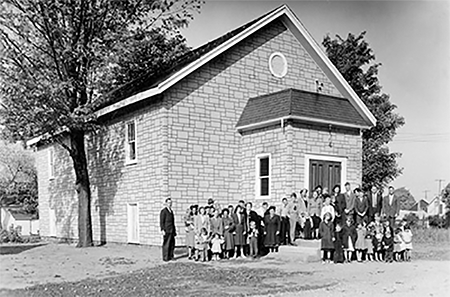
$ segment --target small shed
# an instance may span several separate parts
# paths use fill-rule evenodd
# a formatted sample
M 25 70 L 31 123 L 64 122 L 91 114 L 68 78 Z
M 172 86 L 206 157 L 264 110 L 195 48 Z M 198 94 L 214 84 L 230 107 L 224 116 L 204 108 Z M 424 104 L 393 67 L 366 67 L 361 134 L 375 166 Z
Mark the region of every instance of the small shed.
M 19 206 L 9 206 L 1 208 L 1 229 L 7 229 L 19 227 L 21 235 L 31 235 L 39 233 L 39 219 L 37 214 L 30 214 L 26 212 Z

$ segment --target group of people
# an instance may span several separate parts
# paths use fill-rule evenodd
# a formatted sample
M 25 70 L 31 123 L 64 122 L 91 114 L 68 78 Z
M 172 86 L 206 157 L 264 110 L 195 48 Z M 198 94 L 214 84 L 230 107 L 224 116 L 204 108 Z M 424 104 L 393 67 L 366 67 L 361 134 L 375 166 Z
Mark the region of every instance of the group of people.
M 186 243 L 188 254 L 188 259 L 204 261 L 235 258 L 257 257 L 268 252 L 277 251 L 281 226 L 280 218 L 275 212 L 276 208 L 273 206 L 269 207 L 267 203 L 263 203 L 262 207 L 260 211 L 253 211 L 253 203 L 240 200 L 236 206 L 232 205 L 223 208 L 210 197 L 206 206 L 191 205 L 187 210 L 183 220 L 185 224 L 186 232 Z
M 345 183 L 346 193 L 341 193 L 339 184 L 334 187 L 331 196 L 319 186 L 315 189 L 313 195 L 322 205 L 318 228 L 318 234 L 321 241 L 322 259 L 323 263 L 346 263 L 356 259 L 358 262 L 369 261 L 384 261 L 388 262 L 399 261 L 409 261 L 412 248 L 412 233 L 408 224 L 404 220 L 397 224 L 396 219 L 399 215 L 400 205 L 399 199 L 395 196 L 393 186 L 389 187 L 389 194 L 382 198 L 382 192 L 375 187 L 371 188 L 370 192 L 365 195 L 361 189 L 357 188 L 352 191 L 349 183 Z
M 341 194 L 341 187 L 337 184 L 329 194 L 326 188 L 318 186 L 308 195 L 308 189 L 301 190 L 299 194 L 293 193 L 288 197 L 282 198 L 280 206 L 276 207 L 264 201 L 258 209 L 253 210 L 253 203 L 240 200 L 236 206 L 223 207 L 211 198 L 204 206 L 192 205 L 188 208 L 183 218 L 186 232 L 186 243 L 189 259 L 205 261 L 243 257 L 255 257 L 278 251 L 279 245 L 292 245 L 297 237 L 308 239 L 320 239 L 324 262 L 344 263 L 343 262 L 371 260 L 377 261 L 410 260 L 412 234 L 409 226 L 403 223 L 395 228 L 395 220 L 399 213 L 399 200 L 394 194 L 394 188 L 389 186 L 389 193 L 385 198 L 375 186 L 366 194 L 359 188 L 352 190 L 350 183 L 345 183 L 345 192 Z M 161 229 L 164 235 L 163 246 L 163 260 L 167 261 L 173 259 L 174 238 L 176 234 L 170 197 L 166 201 L 167 206 L 161 212 Z

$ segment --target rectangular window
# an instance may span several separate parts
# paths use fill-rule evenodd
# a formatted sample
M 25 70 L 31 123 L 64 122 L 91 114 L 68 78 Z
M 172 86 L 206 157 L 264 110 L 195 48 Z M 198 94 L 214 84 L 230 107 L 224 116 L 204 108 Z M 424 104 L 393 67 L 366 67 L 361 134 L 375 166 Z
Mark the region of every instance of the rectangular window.
M 55 157 L 54 148 L 50 148 L 49 151 L 48 157 L 49 175 L 49 179 L 54 179 L 55 175 Z
M 126 128 L 126 141 L 125 145 L 126 145 L 125 149 L 126 153 L 126 163 L 131 164 L 136 163 L 137 159 L 136 148 L 136 126 L 134 121 L 127 123 Z
M 267 154 L 263 155 L 258 155 L 256 158 L 256 198 L 269 198 L 270 194 L 270 171 L 271 173 L 270 166 L 271 166 L 270 155 Z

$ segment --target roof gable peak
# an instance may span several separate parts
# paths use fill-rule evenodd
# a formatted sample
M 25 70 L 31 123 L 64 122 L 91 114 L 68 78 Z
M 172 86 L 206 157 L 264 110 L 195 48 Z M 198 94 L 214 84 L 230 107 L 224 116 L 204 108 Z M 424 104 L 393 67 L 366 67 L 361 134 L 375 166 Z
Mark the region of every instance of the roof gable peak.
M 375 125 L 376 119 L 349 85 L 327 57 L 320 47 L 295 14 L 285 3 L 271 11 L 236 29 L 202 46 L 191 52 L 193 59 L 187 59 L 181 67 L 160 80 L 156 79 L 155 84 L 146 89 L 139 92 L 124 99 L 104 107 L 97 111 L 97 116 L 101 116 L 126 106 L 146 99 L 162 93 L 193 72 L 260 29 L 276 20 L 280 19 L 283 23 L 293 34 L 311 56 L 311 57 L 325 73 L 344 97 L 348 98 L 350 102 L 365 120 L 369 126 Z M 209 44 L 211 48 L 207 48 Z

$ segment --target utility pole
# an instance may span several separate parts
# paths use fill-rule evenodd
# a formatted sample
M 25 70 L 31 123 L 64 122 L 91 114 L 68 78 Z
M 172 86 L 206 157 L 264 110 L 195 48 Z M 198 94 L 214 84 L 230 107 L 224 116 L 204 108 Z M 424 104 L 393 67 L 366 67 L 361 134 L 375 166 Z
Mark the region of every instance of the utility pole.
M 425 201 L 427 201 L 428 203 L 427 197 L 427 193 L 431 191 L 429 190 L 425 190 L 423 191 L 425 194 Z
M 439 183 L 438 197 L 441 193 L 441 186 L 442 182 L 446 181 L 443 179 L 436 179 L 435 181 Z

